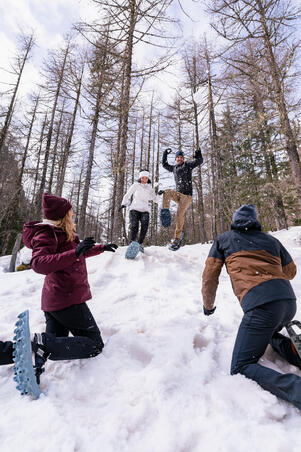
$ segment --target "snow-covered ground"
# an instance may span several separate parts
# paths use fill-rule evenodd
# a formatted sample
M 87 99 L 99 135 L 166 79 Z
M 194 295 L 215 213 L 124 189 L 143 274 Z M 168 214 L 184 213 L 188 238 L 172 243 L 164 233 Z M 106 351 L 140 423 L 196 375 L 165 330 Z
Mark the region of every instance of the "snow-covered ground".
M 191 245 L 174 252 L 162 247 L 150 247 L 134 261 L 124 260 L 125 248 L 119 248 L 115 254 L 105 253 L 87 260 L 89 279 L 93 295 L 89 305 L 100 327 L 106 345 L 102 354 L 93 359 L 46 363 L 46 371 L 41 378 L 41 387 L 45 394 L 36 401 L 21 395 L 15 388 L 12 366 L 0 366 L 0 448 L 1 452 L 162 452 L 299 452 L 301 445 L 301 411 L 263 390 L 255 383 L 239 375 L 229 376 L 232 349 L 243 311 L 232 292 L 230 281 L 225 270 L 221 274 L 215 314 L 209 317 L 203 316 L 201 294 L 201 276 L 210 245 Z M 30 270 L 18 273 L 5 273 L 10 257 L 2 257 L 0 261 L 0 340 L 12 339 L 14 325 L 18 313 L 29 308 L 31 332 L 44 331 L 44 318 L 39 306 L 43 277 Z M 299 308 L 296 317 L 301 319 L 301 226 L 274 233 L 290 251 L 300 271 L 292 283 L 298 297 Z M 268 348 L 261 361 L 268 366 L 284 372 L 294 372 L 301 376 L 301 371 L 289 365 Z

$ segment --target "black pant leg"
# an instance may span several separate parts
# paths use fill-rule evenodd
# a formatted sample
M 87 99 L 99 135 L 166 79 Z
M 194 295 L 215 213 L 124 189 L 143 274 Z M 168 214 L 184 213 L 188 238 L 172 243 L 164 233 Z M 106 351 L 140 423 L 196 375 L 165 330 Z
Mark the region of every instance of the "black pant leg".
M 142 212 L 140 217 L 141 225 L 139 240 L 139 243 L 142 244 L 144 240 L 148 229 L 149 223 L 149 212 Z
M 101 352 L 104 345 L 101 336 L 101 334 L 92 314 L 85 302 L 78 305 L 74 305 L 65 309 L 49 313 L 56 321 L 62 325 L 72 333 L 75 337 L 56 337 L 52 334 L 44 333 L 43 337 L 47 352 L 50 353 L 49 359 L 53 360 L 76 359 L 88 358 L 94 356 L 95 356 Z
M 9 341 L 4 342 L 0 341 L 0 365 L 12 364 L 13 362 L 13 342 Z
M 130 217 L 130 240 L 132 241 L 136 241 L 137 235 L 138 234 L 140 215 L 142 213 L 135 210 L 130 210 L 129 219 Z
M 57 337 L 61 337 L 68 336 L 70 330 L 57 320 L 54 315 L 53 316 L 51 312 L 44 312 L 46 321 L 46 333 L 52 334 Z

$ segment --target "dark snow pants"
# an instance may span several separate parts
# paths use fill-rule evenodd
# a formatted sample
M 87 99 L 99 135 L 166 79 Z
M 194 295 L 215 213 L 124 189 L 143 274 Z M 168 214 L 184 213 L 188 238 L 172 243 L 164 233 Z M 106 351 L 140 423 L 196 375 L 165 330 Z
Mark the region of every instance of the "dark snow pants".
M 50 353 L 49 360 L 62 360 L 79 359 L 92 357 L 97 355 L 101 352 L 104 345 L 101 336 L 101 334 L 92 314 L 85 302 L 81 304 L 75 305 L 57 311 L 45 312 L 46 324 L 46 333 L 42 334 L 43 340 L 47 353 Z M 75 337 L 68 337 L 69 332 Z
M 238 331 L 232 357 L 231 370 L 231 374 L 235 374 L 240 373 L 255 381 L 265 389 L 269 391 L 278 397 L 290 402 L 301 410 L 301 377 L 291 373 L 287 374 L 283 374 L 258 364 L 259 359 L 262 357 L 269 343 L 279 354 L 291 364 L 296 366 L 301 369 L 301 360 L 293 349 L 290 339 L 284 336 L 279 333 L 283 326 L 293 319 L 296 311 L 296 302 L 292 300 L 279 300 L 259 306 L 245 313 Z
M 12 359 L 13 349 L 13 343 L 9 341 L 4 342 L 0 341 L 0 365 L 11 364 L 13 363 L 13 357 Z
M 139 225 L 139 221 L 141 224 L 140 232 L 139 237 L 139 241 L 138 239 L 139 244 L 142 244 L 145 238 L 148 229 L 149 221 L 149 212 L 141 212 L 134 210 L 130 210 L 129 216 L 130 218 L 130 230 L 131 228 L 130 239 L 132 241 L 136 241 L 136 238 L 138 234 Z

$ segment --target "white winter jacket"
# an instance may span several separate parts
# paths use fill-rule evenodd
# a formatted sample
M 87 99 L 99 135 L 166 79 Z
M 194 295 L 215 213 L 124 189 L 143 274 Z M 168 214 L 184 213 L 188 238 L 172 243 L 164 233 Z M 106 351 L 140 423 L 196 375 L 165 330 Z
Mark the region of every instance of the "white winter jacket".
M 122 201 L 122 205 L 130 206 L 130 210 L 136 210 L 140 212 L 150 212 L 150 208 L 149 201 L 152 200 L 157 203 L 159 202 L 160 196 L 156 194 L 150 183 L 144 184 L 137 182 L 133 183 L 124 196 Z M 134 199 L 130 202 L 132 194 Z

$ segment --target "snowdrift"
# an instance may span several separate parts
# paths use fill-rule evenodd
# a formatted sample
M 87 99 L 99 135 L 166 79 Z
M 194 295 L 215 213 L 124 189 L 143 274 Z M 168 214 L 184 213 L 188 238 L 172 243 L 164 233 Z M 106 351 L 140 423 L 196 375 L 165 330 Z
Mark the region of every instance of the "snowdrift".
M 88 304 L 101 330 L 106 345 L 102 354 L 89 360 L 47 362 L 46 371 L 41 378 L 41 388 L 45 394 L 36 401 L 21 396 L 15 388 L 12 366 L 0 366 L 0 400 L 1 406 L 0 451 L 21 452 L 155 452 L 269 452 L 300 452 L 301 418 L 299 410 L 262 389 L 255 383 L 239 375 L 229 376 L 232 350 L 242 311 L 234 295 L 225 268 L 221 275 L 217 298 L 217 310 L 213 316 L 205 317 L 202 312 L 201 291 L 201 277 L 210 244 L 186 246 L 175 253 L 164 247 L 149 247 L 133 261 L 124 260 L 125 248 L 119 248 L 115 254 L 107 253 L 88 259 L 87 263 L 93 298 Z M 44 318 L 40 306 L 40 296 L 44 277 L 31 270 L 13 274 L 5 272 L 10 258 L 4 256 L 0 261 L 0 340 L 13 339 L 13 327 L 19 312 L 30 309 L 31 332 L 41 332 L 44 328 Z M 299 272 L 292 283 L 297 295 L 299 307 L 296 318 L 301 320 L 300 304 L 301 300 L 301 226 L 273 233 L 285 245 L 297 264 Z M 269 347 L 261 361 L 266 365 L 283 372 L 293 372 L 301 376 L 301 371 L 283 361 Z

